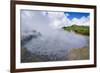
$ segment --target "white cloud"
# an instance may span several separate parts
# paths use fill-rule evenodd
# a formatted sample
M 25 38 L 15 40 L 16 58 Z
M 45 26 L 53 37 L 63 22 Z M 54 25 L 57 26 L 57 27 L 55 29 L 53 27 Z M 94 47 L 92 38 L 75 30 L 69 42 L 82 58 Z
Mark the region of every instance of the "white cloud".
M 71 25 L 75 24 L 78 25 L 82 25 L 86 26 L 90 24 L 89 17 L 90 16 L 86 17 L 84 16 L 79 19 L 77 18 L 73 18 L 71 21 Z

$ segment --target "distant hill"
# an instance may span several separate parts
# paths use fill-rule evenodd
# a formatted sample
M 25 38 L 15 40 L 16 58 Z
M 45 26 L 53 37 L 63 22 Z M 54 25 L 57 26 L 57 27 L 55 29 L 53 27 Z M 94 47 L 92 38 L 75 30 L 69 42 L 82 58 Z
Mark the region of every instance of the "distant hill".
M 89 37 L 89 26 L 81 26 L 77 25 L 73 25 L 71 26 L 63 27 L 64 30 L 69 31 L 73 31 L 80 34 L 84 35 L 88 35 Z

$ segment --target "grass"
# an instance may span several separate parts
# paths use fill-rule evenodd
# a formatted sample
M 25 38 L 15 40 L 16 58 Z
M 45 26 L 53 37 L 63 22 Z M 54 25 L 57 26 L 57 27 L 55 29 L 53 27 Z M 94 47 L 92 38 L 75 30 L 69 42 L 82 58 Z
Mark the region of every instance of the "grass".
M 72 25 L 73 26 L 63 27 L 64 30 L 69 31 L 73 31 L 80 34 L 84 35 L 88 35 L 89 37 L 89 26 L 84 26 Z
M 72 49 L 69 51 L 68 58 L 70 60 L 82 60 L 89 59 L 89 49 L 87 48 L 75 48 L 77 49 Z

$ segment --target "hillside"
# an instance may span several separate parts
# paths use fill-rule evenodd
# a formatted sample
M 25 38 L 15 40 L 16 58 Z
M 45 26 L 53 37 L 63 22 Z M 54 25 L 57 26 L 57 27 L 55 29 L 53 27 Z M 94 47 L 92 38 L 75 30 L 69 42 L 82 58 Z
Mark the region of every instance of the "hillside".
M 89 37 L 89 26 L 84 26 L 72 25 L 73 26 L 63 27 L 64 30 L 69 31 L 73 31 L 80 34 L 84 35 L 88 35 Z

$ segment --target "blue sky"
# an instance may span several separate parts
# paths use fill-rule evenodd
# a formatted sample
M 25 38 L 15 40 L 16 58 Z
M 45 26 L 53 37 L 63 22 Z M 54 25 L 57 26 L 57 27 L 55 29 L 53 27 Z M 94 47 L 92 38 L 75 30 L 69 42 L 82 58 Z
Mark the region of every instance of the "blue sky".
M 70 14 L 66 17 L 69 18 L 71 20 L 74 18 L 78 18 L 79 19 L 84 16 L 85 17 L 89 16 L 91 14 L 89 13 L 77 12 L 64 12 L 65 16 L 66 14 Z

